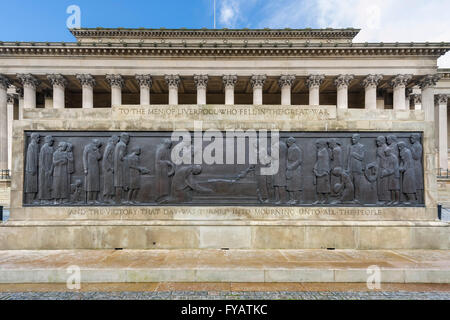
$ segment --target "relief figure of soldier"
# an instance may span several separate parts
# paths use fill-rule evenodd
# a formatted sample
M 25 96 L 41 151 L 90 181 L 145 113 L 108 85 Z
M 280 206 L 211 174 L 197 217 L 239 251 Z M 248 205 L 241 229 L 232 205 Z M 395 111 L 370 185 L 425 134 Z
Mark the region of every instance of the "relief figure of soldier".
M 386 139 L 383 135 L 376 138 L 376 143 L 377 147 L 376 152 L 376 159 L 377 165 L 379 169 L 378 171 L 379 175 L 377 181 L 377 185 L 378 203 L 376 204 L 382 205 L 390 201 L 389 184 L 389 180 L 388 176 L 385 176 L 381 173 L 388 171 L 386 156 L 386 150 L 387 148 Z
M 138 148 L 133 149 L 131 153 L 125 157 L 126 166 L 128 170 L 127 178 L 129 178 L 128 187 L 128 193 L 127 200 L 128 204 L 135 204 L 136 202 L 137 196 L 141 186 L 140 179 L 141 174 L 149 174 L 150 172 L 149 170 L 139 165 L 140 161 L 141 148 L 137 147 Z
M 418 203 L 424 203 L 424 186 L 423 169 L 422 162 L 423 152 L 423 148 L 420 141 L 420 135 L 416 134 L 412 134 L 410 138 L 411 146 L 411 151 L 414 164 L 416 184 L 416 194 Z
M 280 204 L 286 201 L 286 191 L 287 185 L 286 173 L 287 163 L 287 146 L 285 142 L 279 139 L 279 150 L 278 154 L 272 155 L 275 161 L 279 162 L 278 172 L 273 175 L 273 184 L 274 190 L 275 204 Z
M 397 158 L 393 148 L 386 148 L 385 152 L 386 160 L 386 166 L 381 173 L 381 177 L 388 177 L 388 188 L 390 192 L 391 196 L 391 201 L 386 204 L 389 205 L 395 205 L 399 204 L 400 198 L 400 179 L 399 162 Z
M 54 141 L 53 137 L 49 135 L 44 137 L 44 144 L 41 149 L 39 159 L 39 194 L 39 198 L 42 204 L 48 204 L 53 198 L 52 192 L 53 178 L 53 167 Z
M 169 139 L 165 139 L 162 143 L 158 145 L 156 150 L 155 157 L 155 168 L 156 186 L 157 202 L 164 201 L 169 195 L 171 187 L 171 178 L 175 171 L 175 164 L 171 160 L 171 153 L 172 141 Z
M 202 170 L 202 165 L 188 165 L 186 166 L 182 166 L 176 169 L 173 179 L 171 187 L 171 194 L 168 200 L 169 202 L 182 203 L 188 203 L 192 201 L 194 191 L 208 193 L 212 192 L 212 190 L 208 188 L 203 187 L 196 182 L 195 176 L 201 174 Z
M 289 137 L 287 140 L 287 145 L 288 149 L 287 160 L 286 176 L 287 182 L 287 189 L 289 196 L 289 200 L 288 204 L 294 205 L 295 204 L 301 203 L 302 199 L 303 181 L 302 174 L 303 152 L 297 144 L 295 138 Z
M 330 193 L 330 158 L 328 153 L 327 144 L 325 140 L 321 139 L 316 142 L 316 146 L 317 152 L 316 162 L 313 169 L 314 178 L 313 182 L 316 187 L 316 192 L 319 199 L 313 203 L 316 204 L 324 204 L 328 202 L 328 197 Z
M 60 142 L 56 150 L 53 154 L 53 175 L 52 192 L 52 196 L 55 201 L 54 204 L 61 204 L 67 201 L 69 196 L 68 166 L 67 147 L 67 143 L 63 142 Z
M 414 163 L 410 149 L 406 146 L 405 142 L 401 141 L 398 144 L 400 152 L 400 171 L 402 175 L 402 193 L 406 195 L 407 201 L 403 204 L 408 205 L 414 203 L 416 196 L 416 179 Z
M 115 195 L 114 182 L 114 153 L 115 147 L 119 140 L 119 136 L 113 136 L 108 139 L 108 142 L 105 148 L 102 160 L 103 184 L 103 199 L 108 203 L 113 203 L 113 199 Z
M 265 168 L 270 167 L 272 159 L 270 155 L 269 155 L 263 146 L 259 151 L 259 157 L 260 161 L 255 165 L 255 173 L 257 188 L 257 195 L 259 203 L 268 203 L 271 198 L 270 191 L 272 187 L 272 176 L 266 175 L 261 174 L 261 168 Z
M 127 190 L 126 179 L 125 175 L 126 173 L 124 160 L 126 155 L 127 150 L 127 146 L 130 140 L 130 136 L 126 133 L 122 133 L 119 142 L 116 144 L 114 154 L 114 185 L 116 192 L 116 203 L 122 203 L 122 193 Z
M 39 157 L 39 141 L 40 137 L 38 133 L 32 133 L 31 136 L 30 142 L 27 149 L 26 158 L 25 179 L 25 183 L 24 190 L 26 197 L 26 201 L 33 204 L 36 200 L 36 196 L 38 191 L 38 179 Z
M 342 153 L 341 143 L 335 138 L 331 138 L 328 142 L 328 147 L 330 150 L 330 167 L 331 171 L 335 168 L 339 167 L 344 168 L 343 151 Z M 335 191 L 334 193 L 334 188 L 335 184 L 340 182 L 340 177 L 332 174 L 330 178 L 331 182 L 331 189 L 333 195 L 336 195 Z
M 100 191 L 100 169 L 99 162 L 102 157 L 102 155 L 100 151 L 101 143 L 98 139 L 94 139 L 92 142 L 85 146 L 83 154 L 83 163 L 85 178 L 85 186 L 86 196 L 87 202 L 91 204 L 98 202 L 98 195 Z
M 360 140 L 360 134 L 353 134 L 351 140 L 351 145 L 349 148 L 348 160 L 347 167 L 347 171 L 350 173 L 354 187 L 355 192 L 354 197 L 354 203 L 360 203 L 361 199 L 361 195 L 363 172 L 364 166 L 365 146 L 359 142 Z

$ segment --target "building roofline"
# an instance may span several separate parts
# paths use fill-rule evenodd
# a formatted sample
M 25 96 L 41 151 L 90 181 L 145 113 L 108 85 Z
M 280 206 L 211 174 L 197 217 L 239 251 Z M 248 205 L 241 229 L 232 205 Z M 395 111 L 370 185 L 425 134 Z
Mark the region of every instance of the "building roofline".
M 359 33 L 360 29 L 351 28 L 333 29 L 334 28 L 318 29 L 307 28 L 301 29 L 292 29 L 288 28 L 282 29 L 271 29 L 267 28 L 263 29 L 209 29 L 205 28 L 201 29 L 189 29 L 185 28 L 175 29 L 170 29 L 162 28 L 158 29 L 144 28 L 79 28 L 75 29 L 69 29 L 72 34 L 78 39 L 89 38 L 99 38 L 103 37 L 112 38 L 118 37 L 141 38 L 159 38 L 163 37 L 170 38 L 177 38 L 181 37 L 190 38 L 220 37 L 239 38 L 257 38 L 278 37 L 304 39 L 310 38 L 327 39 L 353 39 Z

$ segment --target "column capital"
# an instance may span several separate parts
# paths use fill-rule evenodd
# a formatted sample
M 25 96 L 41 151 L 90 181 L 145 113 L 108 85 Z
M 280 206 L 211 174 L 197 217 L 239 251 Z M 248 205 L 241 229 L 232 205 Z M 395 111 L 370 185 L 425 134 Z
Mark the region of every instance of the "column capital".
M 7 103 L 10 104 L 14 104 L 14 103 L 17 98 L 15 94 L 12 94 L 8 93 L 7 96 Z
M 16 92 L 19 98 L 20 99 L 24 97 L 24 92 L 23 88 L 16 88 Z
M 223 83 L 225 87 L 234 87 L 237 81 L 237 75 L 223 75 L 222 78 Z
M 438 94 L 436 95 L 435 96 L 435 102 L 440 105 L 443 104 L 447 105 L 448 99 L 448 95 L 446 94 Z
M 410 74 L 398 74 L 392 79 L 390 83 L 393 88 L 401 87 L 405 87 L 412 78 L 412 75 Z
M 436 74 L 429 74 L 431 75 L 427 75 L 422 78 L 421 79 L 419 83 L 420 88 L 423 89 L 431 87 L 434 87 L 436 84 L 440 79 L 440 75 Z
M 314 75 L 309 75 L 307 79 L 306 80 L 306 84 L 308 88 L 315 88 L 313 87 L 319 88 L 320 86 L 323 82 L 325 78 L 325 75 L 321 74 L 318 74 Z
M 47 78 L 53 86 L 58 86 L 64 88 L 65 88 L 68 82 L 62 74 L 49 74 L 48 73 Z
M 17 74 L 17 77 L 20 81 L 24 87 L 30 87 L 34 89 L 40 84 L 40 81 L 33 76 L 33 75 L 29 73 L 27 74 Z
M 107 74 L 106 77 L 106 79 L 109 84 L 111 88 L 116 87 L 121 88 L 119 89 L 123 88 L 124 85 L 124 81 L 121 75 L 119 74 Z
M 364 88 L 373 87 L 377 88 L 376 87 L 383 78 L 384 77 L 380 74 L 368 74 L 363 80 L 361 84 Z
M 200 88 L 205 88 L 207 87 L 208 79 L 208 75 L 194 75 L 194 81 L 197 89 Z
M 252 75 L 250 81 L 252 88 L 260 88 L 262 89 L 264 85 L 265 81 L 267 77 L 266 75 Z
M 291 87 L 293 84 L 296 78 L 295 75 L 281 75 L 279 79 L 278 80 L 278 84 L 282 89 L 284 86 L 288 86 Z
M 88 86 L 93 88 L 96 84 L 96 82 L 94 78 L 91 74 L 77 74 L 76 77 L 79 81 L 82 86 Z
M 411 94 L 410 95 L 410 99 L 411 97 L 414 101 L 414 104 L 421 104 L 422 100 L 422 95 L 417 93 L 413 93 Z
M 343 87 L 347 87 L 354 78 L 354 75 L 350 74 L 340 74 L 335 78 L 333 82 L 336 87 L 339 88 Z
M 181 80 L 179 75 L 165 75 L 164 77 L 167 84 L 169 88 L 173 88 L 178 89 L 179 85 Z
M 7 77 L 4 75 L 0 74 L 0 88 L 2 88 L 4 90 L 8 89 L 9 85 L 10 87 L 11 82 L 8 77 Z
M 150 89 L 152 85 L 152 78 L 150 74 L 136 74 L 135 77 L 140 87 L 147 87 Z

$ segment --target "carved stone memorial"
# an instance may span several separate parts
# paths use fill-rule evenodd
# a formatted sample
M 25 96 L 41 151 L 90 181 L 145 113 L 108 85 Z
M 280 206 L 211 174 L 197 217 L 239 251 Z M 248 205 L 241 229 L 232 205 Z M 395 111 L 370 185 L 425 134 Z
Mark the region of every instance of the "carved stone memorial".
M 27 131 L 24 159 L 24 190 L 23 205 L 28 206 L 121 206 L 126 205 L 159 206 L 325 206 L 424 206 L 424 186 L 422 132 L 279 132 L 279 138 L 269 137 L 264 141 L 247 135 L 240 143 L 225 141 L 225 132 L 216 132 L 214 140 L 208 139 L 200 140 L 200 149 L 194 152 L 196 135 L 188 134 L 190 141 L 172 137 L 172 132 L 131 132 Z M 267 174 L 268 169 L 276 163 L 277 170 Z M 183 162 L 174 159 L 181 154 Z M 207 157 L 213 154 L 214 162 Z

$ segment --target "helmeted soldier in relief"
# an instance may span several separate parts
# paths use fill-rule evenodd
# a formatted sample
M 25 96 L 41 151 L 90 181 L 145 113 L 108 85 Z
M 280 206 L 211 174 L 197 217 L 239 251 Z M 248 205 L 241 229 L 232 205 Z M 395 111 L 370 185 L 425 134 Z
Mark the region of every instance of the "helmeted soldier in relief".
M 286 200 L 286 192 L 287 182 L 286 178 L 287 158 L 287 147 L 285 142 L 279 139 L 279 150 L 278 154 L 272 155 L 273 160 L 279 162 L 278 172 L 273 176 L 273 182 L 275 201 L 276 204 L 280 204 Z
M 362 182 L 364 168 L 365 146 L 359 142 L 360 140 L 360 134 L 353 134 L 351 140 L 351 145 L 349 148 L 347 170 L 350 173 L 354 187 L 354 202 L 358 204 L 361 200 L 361 196 Z
M 385 136 L 380 136 L 376 138 L 376 143 L 377 147 L 376 152 L 376 159 L 377 165 L 379 170 L 378 171 L 379 175 L 377 181 L 377 186 L 378 204 L 384 204 L 390 201 L 389 180 L 388 176 L 384 176 L 383 174 L 388 168 L 386 157 L 386 153 L 385 152 L 387 148 L 386 140 Z
M 39 157 L 39 141 L 40 137 L 38 133 L 32 133 L 31 136 L 30 142 L 27 149 L 26 157 L 25 180 L 24 192 L 28 201 L 33 202 L 36 200 L 36 195 L 38 191 L 38 179 Z
M 171 161 L 171 157 L 170 150 L 172 146 L 172 141 L 169 139 L 165 139 L 162 143 L 158 145 L 156 150 L 155 157 L 155 167 L 156 187 L 156 191 L 157 197 L 156 201 L 161 201 L 168 197 L 170 192 L 171 180 L 171 176 L 173 176 L 175 169 L 175 164 Z
M 416 134 L 412 134 L 410 138 L 411 145 L 411 149 L 412 157 L 414 161 L 415 176 L 416 186 L 416 191 L 417 201 L 420 203 L 424 203 L 424 187 L 423 168 L 422 164 L 423 148 L 420 141 L 420 135 Z
M 104 201 L 111 203 L 113 200 L 115 194 L 114 183 L 114 155 L 115 147 L 119 140 L 119 136 L 113 136 L 108 139 L 108 142 L 105 148 L 102 160 L 103 184 L 103 197 Z
M 316 192 L 319 199 L 313 204 L 324 204 L 328 202 L 328 197 L 330 193 L 330 159 L 327 147 L 327 143 L 324 139 L 320 139 L 316 141 L 316 145 L 317 153 L 316 162 L 313 169 L 314 179 L 314 183 L 316 187 Z
M 99 162 L 103 156 L 100 151 L 101 143 L 98 139 L 94 139 L 91 143 L 85 146 L 83 153 L 83 163 L 85 178 L 85 190 L 87 194 L 87 199 L 88 203 L 98 202 L 98 195 L 100 191 L 100 169 Z
M 414 163 L 411 152 L 407 146 L 406 146 L 405 142 L 401 141 L 398 145 L 400 152 L 400 160 L 401 158 L 400 167 L 400 171 L 402 174 L 402 193 L 406 195 L 407 201 L 403 204 L 407 205 L 414 202 L 416 198 L 416 179 Z
M 302 168 L 303 158 L 303 152 L 297 144 L 295 138 L 289 137 L 287 140 L 288 153 L 287 156 L 287 166 L 286 173 L 287 185 L 287 189 L 289 196 L 289 204 L 296 204 L 301 202 L 301 195 L 303 188 Z
M 44 137 L 44 144 L 41 149 L 39 157 L 39 198 L 42 204 L 49 203 L 53 198 L 52 192 L 53 178 L 53 155 L 54 151 L 53 144 L 54 146 L 54 141 L 53 137 L 49 135 Z
M 116 203 L 120 203 L 122 200 L 122 192 L 127 190 L 126 179 L 124 176 L 125 172 L 125 166 L 124 159 L 126 155 L 127 147 L 130 140 L 130 136 L 126 133 L 122 133 L 120 137 L 120 141 L 116 144 L 115 148 L 114 157 L 114 185 L 116 192 Z
M 68 166 L 67 147 L 67 143 L 63 142 L 59 142 L 57 150 L 53 153 L 53 175 L 52 192 L 52 196 L 55 201 L 55 204 L 60 204 L 68 200 L 69 195 Z

